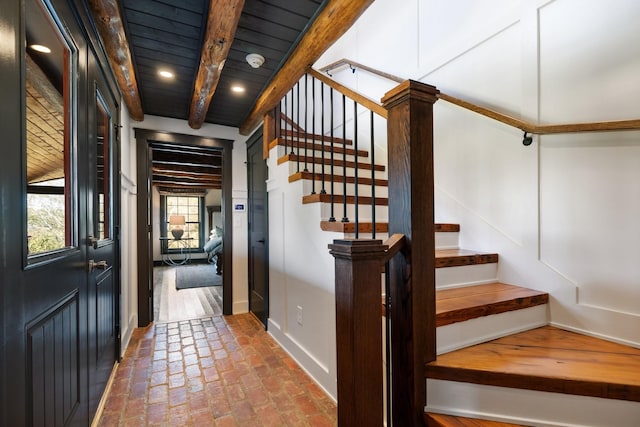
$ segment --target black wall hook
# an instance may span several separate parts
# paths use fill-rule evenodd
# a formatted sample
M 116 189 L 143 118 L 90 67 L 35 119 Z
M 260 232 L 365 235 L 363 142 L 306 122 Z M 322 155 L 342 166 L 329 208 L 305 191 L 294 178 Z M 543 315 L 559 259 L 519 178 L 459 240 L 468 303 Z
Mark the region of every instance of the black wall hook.
M 527 131 L 524 131 L 523 141 L 522 141 L 524 146 L 529 146 L 532 144 L 533 140 L 532 136 L 528 136 L 527 133 Z

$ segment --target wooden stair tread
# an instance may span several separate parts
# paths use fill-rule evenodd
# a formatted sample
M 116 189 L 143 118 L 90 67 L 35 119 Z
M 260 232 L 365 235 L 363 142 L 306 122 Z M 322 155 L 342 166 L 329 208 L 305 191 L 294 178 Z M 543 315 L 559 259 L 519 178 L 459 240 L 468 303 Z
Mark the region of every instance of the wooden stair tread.
M 443 326 L 476 318 L 547 304 L 550 297 L 547 293 L 504 283 L 494 283 L 440 290 L 436 290 L 436 327 Z
M 356 227 L 355 222 L 341 222 L 338 218 L 335 222 L 325 221 L 321 221 L 321 230 L 326 231 L 344 233 L 355 233 Z M 372 222 L 358 222 L 358 229 L 359 233 L 371 233 L 373 228 Z M 376 222 L 376 233 L 388 233 L 388 223 L 384 222 Z
M 293 182 L 304 179 L 310 180 L 314 178 L 318 181 L 323 180 L 322 174 L 317 171 L 314 173 L 310 171 L 301 171 L 289 176 L 289 182 Z M 358 183 L 364 185 L 371 185 L 372 181 L 370 177 L 364 177 L 358 176 Z M 384 187 L 388 187 L 388 180 L 384 179 L 375 179 L 374 181 L 376 186 Z M 345 177 L 341 175 L 334 175 L 334 183 L 343 183 Z M 355 177 L 351 176 L 347 176 L 346 179 L 349 184 L 355 183 Z M 327 183 L 331 181 L 331 175 L 326 173 L 325 174 L 324 179 Z
M 457 381 L 489 385 L 615 399 L 640 402 L 640 349 L 635 348 L 563 330 L 549 326 L 545 326 L 451 352 L 438 356 L 437 360 L 426 365 L 426 377 L 434 379 Z
M 471 418 L 440 414 L 432 413 L 425 413 L 424 419 L 427 426 L 430 427 L 523 427 L 522 425 L 486 420 Z
M 331 142 L 331 135 L 326 135 L 314 134 L 306 132 L 300 127 L 300 138 L 306 138 L 310 140 L 316 141 Z M 284 136 L 290 137 L 292 136 L 296 138 L 298 137 L 298 130 L 281 130 L 280 138 L 284 140 Z M 342 145 L 344 140 L 346 145 L 352 145 L 354 142 L 350 139 L 342 140 L 344 139 L 334 136 L 333 140 L 334 144 L 338 144 Z
M 330 203 L 332 195 L 327 194 L 323 194 L 318 193 L 310 195 L 303 196 L 303 204 L 323 202 L 321 203 Z M 372 198 L 367 196 L 358 196 L 358 205 L 371 205 Z M 376 197 L 375 200 L 375 204 L 379 206 L 388 206 L 388 198 Z M 340 195 L 333 195 L 333 200 L 335 204 L 342 204 L 344 200 L 344 196 Z M 346 196 L 347 204 L 355 204 L 355 196 Z
M 304 156 L 299 156 L 295 154 L 287 154 L 277 159 L 277 163 L 280 164 L 287 162 L 297 162 L 298 160 L 302 163 L 306 162 L 308 164 L 314 163 L 322 166 L 323 162 L 326 166 L 331 166 L 331 159 L 327 158 Z M 343 164 L 348 168 L 353 168 L 357 167 L 358 169 L 370 171 L 372 167 L 371 163 L 348 161 L 344 162 L 335 155 L 333 162 L 335 168 L 343 168 Z M 382 171 L 386 170 L 384 165 L 373 164 L 373 169 L 377 171 Z M 325 175 L 329 175 L 329 171 L 326 171 Z
M 436 232 L 459 232 L 460 230 L 460 225 L 458 224 L 444 223 L 437 223 L 433 225 Z
M 436 268 L 452 267 L 470 265 L 493 263 L 498 263 L 498 254 L 492 253 L 485 253 L 463 249 L 444 249 L 435 251 L 436 258 L 435 263 Z
M 341 141 L 339 145 L 327 145 L 315 142 L 306 142 L 302 140 L 297 145 L 297 141 L 293 141 L 294 146 L 302 151 L 306 149 L 309 151 L 313 150 L 317 151 L 321 151 L 324 149 L 326 153 L 332 151 L 337 154 L 341 154 L 345 151 L 347 155 L 356 155 L 362 157 L 368 157 L 369 155 L 368 151 L 364 150 L 358 150 L 351 148 L 343 148 Z M 292 141 L 281 138 L 276 138 L 269 143 L 269 150 L 277 146 L 286 146 L 291 147 Z M 336 140 L 333 144 L 337 144 Z

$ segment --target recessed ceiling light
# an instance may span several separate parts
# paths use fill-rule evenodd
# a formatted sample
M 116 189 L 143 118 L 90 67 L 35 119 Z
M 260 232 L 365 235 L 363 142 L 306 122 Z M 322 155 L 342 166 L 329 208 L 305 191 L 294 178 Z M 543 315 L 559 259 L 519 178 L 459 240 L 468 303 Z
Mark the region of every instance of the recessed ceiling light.
M 245 88 L 243 86 L 237 85 L 235 85 L 231 87 L 232 92 L 237 93 L 243 93 L 245 92 Z
M 51 53 L 51 49 L 46 46 L 37 44 L 34 44 L 29 47 L 34 50 L 43 53 Z
M 166 79 L 170 79 L 174 77 L 174 75 L 172 72 L 165 70 L 160 70 L 158 73 L 160 76 Z

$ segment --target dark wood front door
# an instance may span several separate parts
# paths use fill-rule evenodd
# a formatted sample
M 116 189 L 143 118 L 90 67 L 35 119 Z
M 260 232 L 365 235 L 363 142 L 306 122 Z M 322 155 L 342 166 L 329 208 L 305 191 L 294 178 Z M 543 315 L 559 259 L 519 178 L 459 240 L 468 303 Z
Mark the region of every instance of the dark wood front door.
M 76 9 L 73 2 L 62 0 L 3 1 L 0 22 L 3 34 L 0 50 L 0 142 L 2 149 L 0 160 L 0 332 L 0 425 L 13 426 L 47 425 L 89 425 L 104 387 L 104 374 L 99 374 L 102 366 L 113 366 L 117 344 L 117 291 L 118 287 L 117 220 L 119 188 L 116 181 L 119 161 L 115 133 L 109 137 L 112 145 L 109 162 L 103 169 L 96 154 L 100 149 L 97 127 L 96 93 L 100 93 L 104 110 L 112 126 L 118 123 L 119 112 L 113 97 L 113 87 L 98 71 L 97 53 L 91 47 L 96 42 L 88 37 L 80 20 L 87 22 L 84 8 Z M 110 236 L 98 240 L 96 250 L 89 235 L 96 236 L 96 218 L 109 223 Z M 89 271 L 89 259 L 107 260 L 108 269 Z M 110 206 L 100 216 L 95 206 L 97 198 Z M 111 184 L 108 195 L 100 195 L 99 182 Z
M 263 158 L 262 143 L 262 133 L 260 130 L 250 138 L 247 144 L 248 198 L 249 262 L 249 309 L 267 328 L 268 312 L 268 217 L 267 192 L 266 188 L 267 170 L 266 162 Z

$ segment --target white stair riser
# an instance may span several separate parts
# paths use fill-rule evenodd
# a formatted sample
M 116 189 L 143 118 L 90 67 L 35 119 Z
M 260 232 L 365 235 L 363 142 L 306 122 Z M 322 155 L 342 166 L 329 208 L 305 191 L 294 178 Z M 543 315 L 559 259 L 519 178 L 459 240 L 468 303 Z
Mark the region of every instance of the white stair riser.
M 325 190 L 329 193 L 340 195 L 344 194 L 344 186 L 342 182 L 335 181 L 333 185 L 335 190 L 331 191 L 331 183 L 329 180 L 325 182 Z M 358 186 L 358 196 L 369 197 L 372 195 L 372 185 L 360 184 Z M 384 186 L 375 186 L 375 197 L 381 197 L 388 198 L 388 187 Z M 303 194 L 311 194 L 313 188 L 311 180 L 303 180 Z M 352 197 L 355 193 L 355 184 L 347 183 L 346 194 Z M 315 191 L 318 192 L 322 189 L 322 181 L 316 180 L 315 183 Z
M 543 392 L 448 381 L 427 379 L 427 411 L 462 416 L 488 419 L 492 420 L 539 427 L 556 427 L 560 426 L 583 427 L 637 427 L 640 419 L 640 404 L 635 402 Z
M 435 273 L 436 275 L 436 289 L 442 289 L 467 286 L 479 284 L 490 283 L 496 281 L 497 271 L 497 263 L 492 263 L 488 264 L 481 264 L 455 267 L 437 268 Z
M 299 154 L 302 157 L 306 156 L 310 158 L 315 156 L 315 158 L 331 158 L 331 152 L 327 146 L 324 151 L 318 147 L 315 150 L 308 146 L 305 152 L 305 148 L 302 144 L 300 147 Z M 292 153 L 292 148 L 290 145 L 286 147 L 278 145 L 277 148 L 277 157 L 279 158 Z M 358 161 L 362 163 L 370 163 L 370 159 L 368 155 L 363 156 L 359 154 Z M 335 160 L 343 160 L 343 156 L 342 152 L 334 152 L 333 155 Z M 347 161 L 354 161 L 356 156 L 352 154 L 347 153 L 346 158 Z M 297 147 L 293 146 L 293 153 L 297 155 L 298 151 Z M 379 160 L 375 163 L 382 164 Z
M 300 161 L 300 162 L 298 171 L 298 161 L 288 161 L 288 173 L 291 175 L 304 170 L 304 161 Z M 371 178 L 371 173 L 370 169 L 366 169 L 358 168 L 358 175 L 360 177 Z M 376 170 L 374 173 L 374 179 L 387 179 L 387 172 Z M 334 171 L 336 175 L 344 175 L 344 170 L 342 166 L 334 165 Z M 355 176 L 355 168 L 351 167 L 346 167 L 346 176 Z M 322 164 L 315 164 L 315 174 L 322 174 Z M 328 176 L 331 172 L 331 165 L 325 164 L 325 175 Z M 314 172 L 314 165 L 308 161 L 307 166 L 308 172 Z M 335 160 L 340 160 L 342 159 L 335 158 Z M 361 160 L 360 163 L 364 163 Z
M 359 205 L 359 222 L 371 222 L 371 205 Z M 376 222 L 388 222 L 388 213 L 387 206 L 376 206 Z M 331 215 L 330 203 L 321 203 L 321 220 L 325 221 L 329 219 Z M 341 221 L 344 215 L 342 203 L 335 203 L 334 208 L 334 215 L 337 221 Z M 355 222 L 355 205 L 347 204 L 347 216 L 350 222 Z
M 548 305 L 542 305 L 523 309 L 487 316 L 443 326 L 437 328 L 437 353 L 441 354 L 520 332 L 537 328 L 548 324 Z
M 435 232 L 435 245 L 436 249 L 459 249 L 459 232 Z

